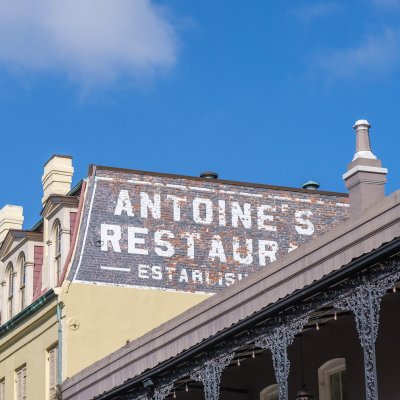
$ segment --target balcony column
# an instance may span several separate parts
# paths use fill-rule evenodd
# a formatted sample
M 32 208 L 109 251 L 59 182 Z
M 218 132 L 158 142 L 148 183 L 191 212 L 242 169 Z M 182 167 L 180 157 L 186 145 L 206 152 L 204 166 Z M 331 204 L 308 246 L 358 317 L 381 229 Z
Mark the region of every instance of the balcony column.
M 287 355 L 287 349 L 293 342 L 296 334 L 300 333 L 307 322 L 309 318 L 309 314 L 289 321 L 283 322 L 271 330 L 267 332 L 254 342 L 256 346 L 271 351 L 272 355 L 274 372 L 279 389 L 279 400 L 288 400 L 288 379 L 290 367 L 290 362 Z
M 358 332 L 361 345 L 363 349 L 365 377 L 366 400 L 378 400 L 378 389 L 375 345 L 378 333 L 380 306 L 382 298 L 400 277 L 399 263 L 396 261 L 386 264 L 395 271 L 385 277 L 376 276 L 373 280 L 364 275 L 359 284 L 342 295 L 334 303 L 335 308 L 346 311 L 350 311 L 354 314 L 356 322 L 356 327 Z
M 226 366 L 231 362 L 234 357 L 235 353 L 231 351 L 231 353 L 224 354 L 219 356 L 213 357 L 204 363 L 202 367 L 198 369 L 191 373 L 190 378 L 195 381 L 198 381 L 202 383 L 204 387 L 205 400 L 218 400 L 220 393 L 221 375 Z

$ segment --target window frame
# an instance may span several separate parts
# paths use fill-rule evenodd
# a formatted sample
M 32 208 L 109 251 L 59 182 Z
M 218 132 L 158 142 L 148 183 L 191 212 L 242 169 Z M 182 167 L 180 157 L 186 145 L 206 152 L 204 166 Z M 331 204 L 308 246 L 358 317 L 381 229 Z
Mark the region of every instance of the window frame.
M 345 358 L 336 358 L 328 361 L 319 367 L 318 372 L 319 394 L 319 400 L 331 400 L 331 396 L 330 377 L 335 374 L 346 370 L 346 362 Z
M 54 258 L 53 258 L 55 277 L 55 286 L 57 287 L 59 283 L 61 276 L 62 272 L 61 268 L 61 255 L 62 251 L 61 250 L 62 232 L 61 223 L 59 219 L 58 218 L 53 222 L 52 236 L 54 240 L 54 249 L 53 254 Z
M 26 260 L 25 253 L 21 252 L 18 258 L 17 264 L 19 269 L 20 275 L 19 283 L 20 285 L 19 289 L 20 295 L 20 310 L 22 311 L 26 306 L 26 268 Z
M 14 303 L 15 281 L 15 275 L 13 263 L 10 261 L 7 265 L 6 271 L 7 283 L 6 287 L 7 295 L 7 316 L 8 320 L 12 319 L 14 315 Z

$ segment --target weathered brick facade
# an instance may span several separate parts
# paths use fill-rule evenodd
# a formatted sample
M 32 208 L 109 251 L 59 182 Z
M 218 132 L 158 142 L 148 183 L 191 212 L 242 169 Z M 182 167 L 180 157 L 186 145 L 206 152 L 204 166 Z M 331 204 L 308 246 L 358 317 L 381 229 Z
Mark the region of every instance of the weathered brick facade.
M 69 279 L 83 282 L 158 288 L 167 290 L 213 292 L 231 284 L 257 269 L 268 268 L 268 264 L 314 237 L 323 233 L 348 217 L 348 200 L 345 195 L 334 193 L 309 191 L 223 181 L 127 171 L 98 167 L 90 179 L 75 257 Z

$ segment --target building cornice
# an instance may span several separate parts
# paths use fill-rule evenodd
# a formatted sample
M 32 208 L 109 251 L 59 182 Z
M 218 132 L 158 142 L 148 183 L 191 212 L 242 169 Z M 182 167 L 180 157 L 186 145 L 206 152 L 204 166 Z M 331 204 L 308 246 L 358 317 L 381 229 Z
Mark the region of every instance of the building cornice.
M 57 297 L 53 289 L 52 288 L 35 301 L 23 310 L 17 314 L 11 319 L 2 325 L 0 327 L 0 339 L 11 331 L 19 326 L 26 321 L 26 320 L 44 307 Z

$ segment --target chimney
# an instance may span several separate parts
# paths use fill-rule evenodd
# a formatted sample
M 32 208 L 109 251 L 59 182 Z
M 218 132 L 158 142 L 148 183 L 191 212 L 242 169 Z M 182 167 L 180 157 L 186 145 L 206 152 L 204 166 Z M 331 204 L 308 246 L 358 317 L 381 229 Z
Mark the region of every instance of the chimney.
M 43 194 L 42 203 L 44 205 L 49 197 L 54 194 L 59 195 L 66 195 L 71 189 L 72 178 L 74 170 L 72 164 L 72 157 L 63 155 L 53 155 L 46 163 L 44 166 L 44 173 L 42 177 Z
M 350 209 L 350 217 L 355 218 L 360 217 L 364 210 L 376 203 L 384 197 L 384 185 L 386 182 L 386 176 L 388 172 L 387 168 L 382 168 L 382 164 L 372 152 L 370 144 L 369 131 L 370 125 L 367 120 L 357 120 L 353 128 L 356 130 L 356 151 L 352 161 L 348 166 L 348 170 L 343 176 L 346 186 L 349 191 Z
M 0 244 L 3 242 L 9 230 L 16 229 L 22 229 L 23 221 L 24 220 L 23 213 L 23 207 L 14 205 L 5 205 L 0 211 Z

